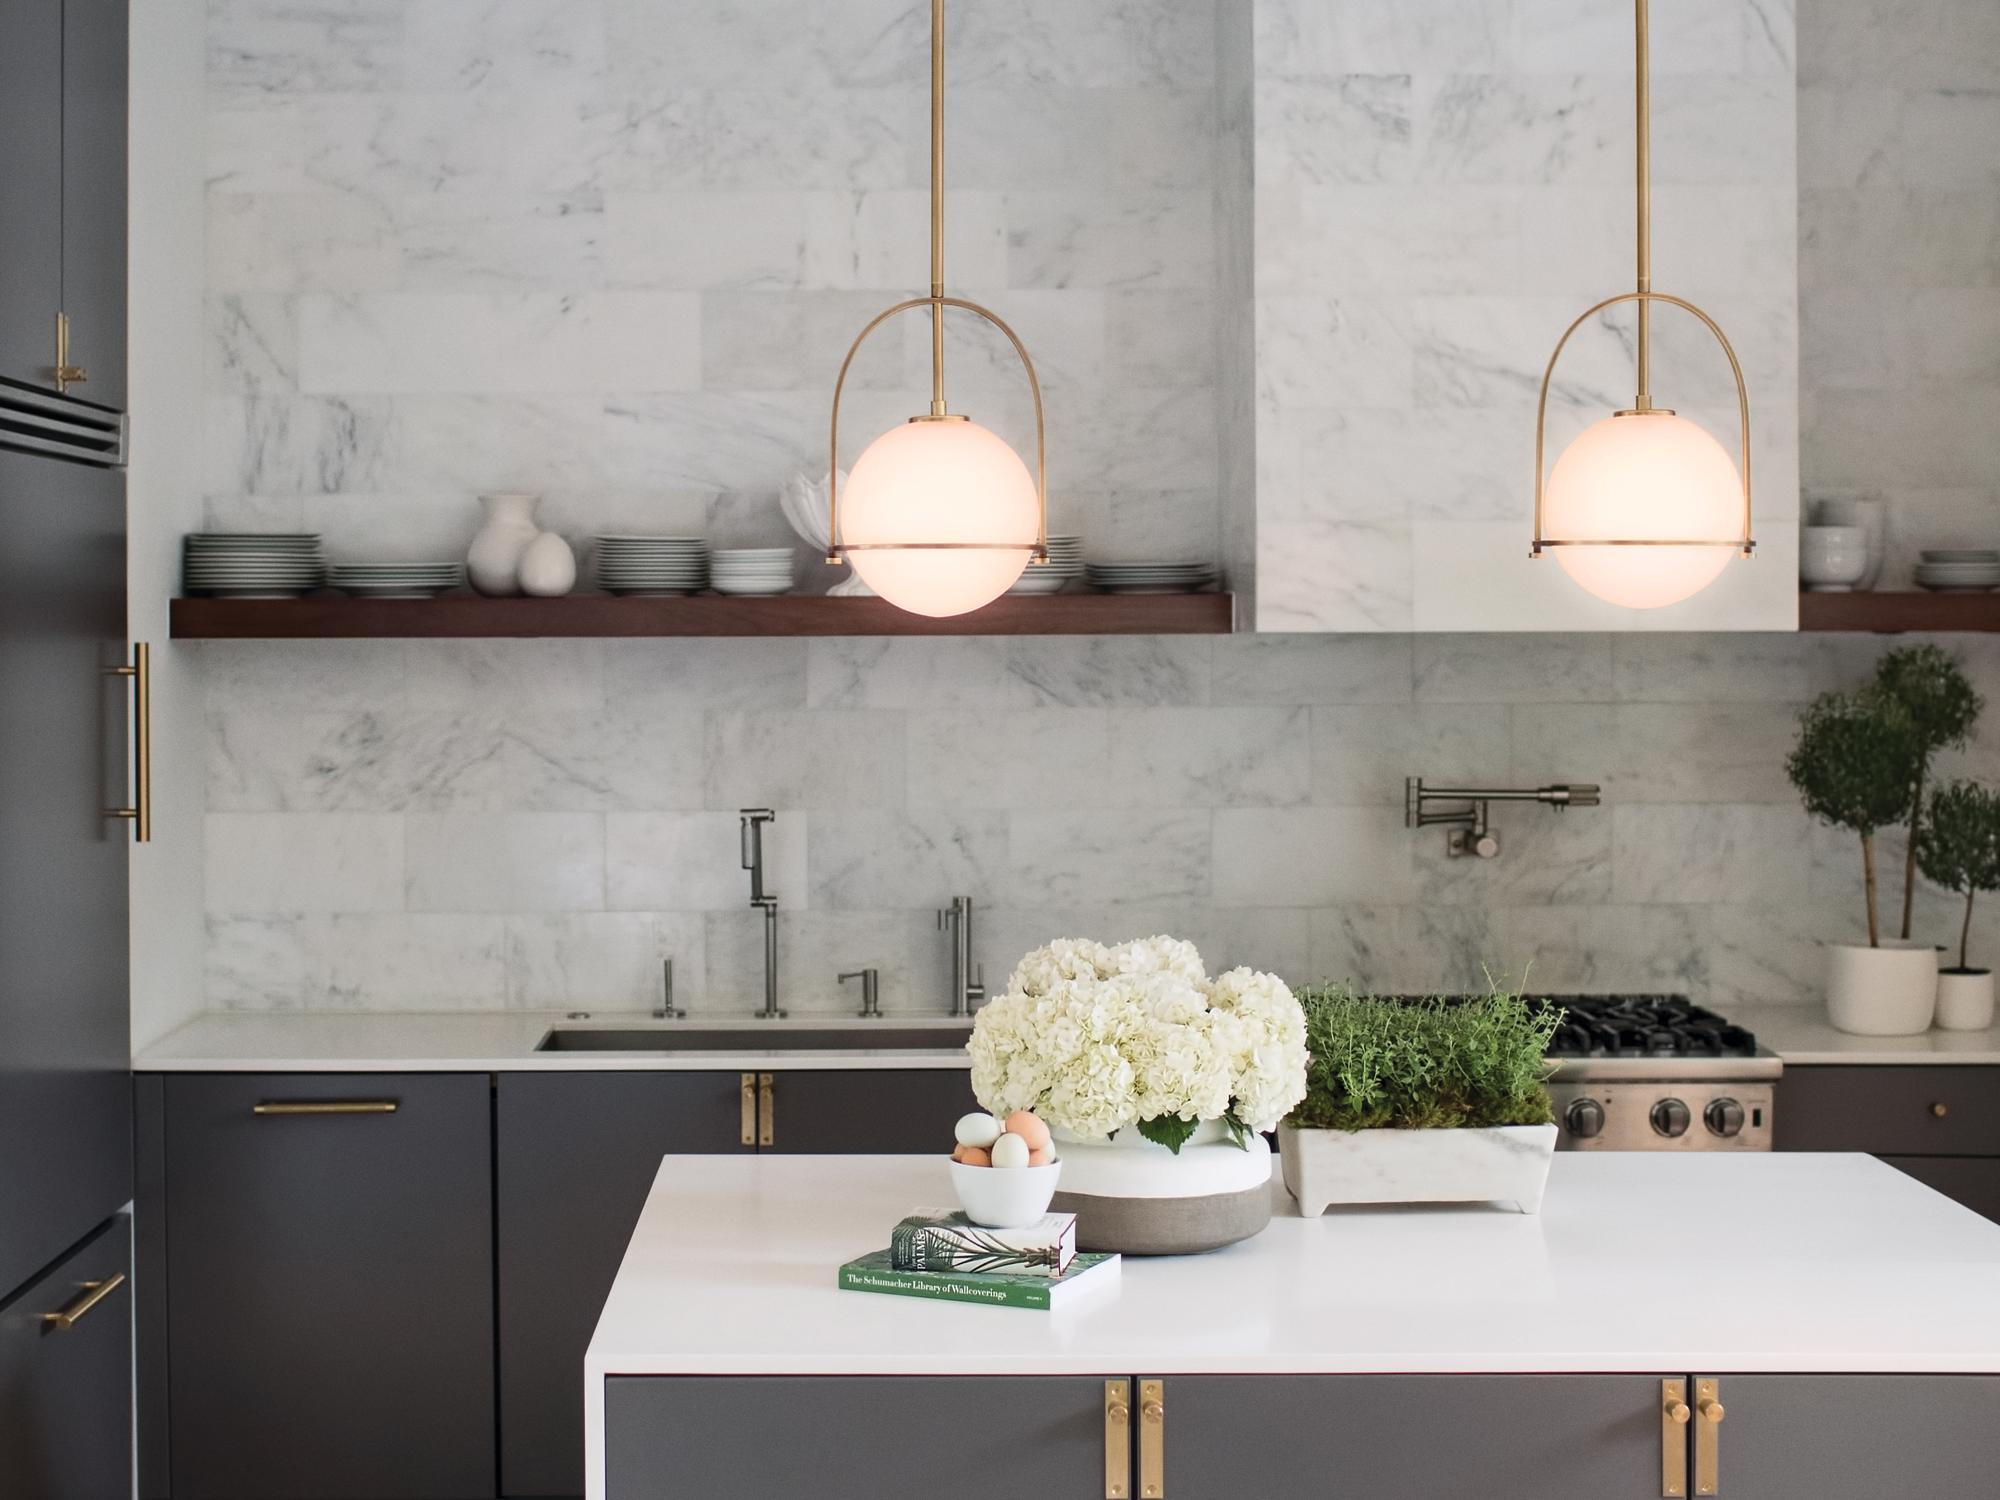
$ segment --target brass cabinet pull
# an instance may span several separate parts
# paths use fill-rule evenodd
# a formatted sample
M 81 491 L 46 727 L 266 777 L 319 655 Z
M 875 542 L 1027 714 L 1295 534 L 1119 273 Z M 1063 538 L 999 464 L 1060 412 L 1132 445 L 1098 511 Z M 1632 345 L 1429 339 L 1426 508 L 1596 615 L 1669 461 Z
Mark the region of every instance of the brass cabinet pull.
M 89 379 L 87 370 L 71 362 L 70 343 L 71 333 L 69 316 L 64 312 L 57 312 L 56 317 L 56 361 L 50 372 L 59 394 L 66 393 L 68 385 L 85 383 Z
M 775 1079 L 772 1073 L 763 1073 L 758 1076 L 759 1105 L 758 1116 L 758 1143 L 762 1148 L 775 1145 Z
M 68 1331 L 126 1281 L 125 1273 L 119 1272 L 106 1279 L 81 1282 L 79 1296 L 59 1311 L 41 1314 L 41 1321 L 56 1331 Z
M 757 1145 L 758 1101 L 755 1073 L 744 1072 L 740 1076 L 740 1128 L 741 1144 L 747 1147 Z
M 1688 1440 L 1686 1428 L 1692 1414 L 1686 1400 L 1686 1382 L 1681 1379 L 1664 1379 L 1661 1384 L 1661 1493 L 1665 1500 L 1686 1500 L 1688 1477 Z
M 1949 1105 L 1941 1100 L 1930 1104 L 1930 1113 L 1935 1117 L 1941 1119 L 1946 1118 L 1949 1114 Z
M 1115 1379 L 1104 1382 L 1104 1426 L 1105 1500 L 1130 1500 L 1131 1465 L 1130 1410 L 1130 1380 Z
M 149 643 L 133 642 L 131 663 L 106 669 L 107 675 L 130 679 L 133 685 L 133 729 L 135 800 L 133 805 L 106 809 L 106 816 L 131 821 L 135 842 L 150 842 L 152 821 L 150 734 L 150 658 Z
M 330 1100 L 326 1101 L 261 1101 L 252 1106 L 253 1116 L 332 1116 L 387 1115 L 397 1113 L 399 1102 L 391 1100 Z
M 1719 1429 L 1725 1414 L 1719 1396 L 1719 1382 L 1711 1377 L 1696 1380 L 1695 1411 L 1703 1420 L 1693 1423 L 1693 1437 L 1696 1496 L 1713 1496 L 1719 1494 Z
M 1139 1476 L 1141 1500 L 1164 1500 L 1164 1382 L 1155 1379 L 1142 1381 L 1140 1387 Z

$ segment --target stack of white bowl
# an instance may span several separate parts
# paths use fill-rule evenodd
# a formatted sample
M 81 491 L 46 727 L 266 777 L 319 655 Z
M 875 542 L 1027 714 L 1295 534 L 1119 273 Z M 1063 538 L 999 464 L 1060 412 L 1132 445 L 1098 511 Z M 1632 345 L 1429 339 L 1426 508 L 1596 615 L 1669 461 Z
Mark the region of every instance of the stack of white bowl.
M 2000 551 L 1992 549 L 1926 549 L 1921 554 L 1921 560 L 1916 570 L 1916 581 L 1924 588 L 1942 592 L 1969 592 L 1988 591 L 2000 585 Z
M 457 562 L 435 563 L 336 564 L 329 569 L 328 581 L 331 586 L 358 598 L 415 599 L 429 598 L 462 586 L 465 581 L 464 564 Z
M 1029 564 L 1008 592 L 1017 595 L 1043 595 L 1056 593 L 1072 581 L 1084 575 L 1081 536 L 1050 536 L 1047 540 L 1049 560 L 1045 565 Z
M 184 585 L 187 593 L 236 598 L 290 598 L 319 587 L 325 580 L 325 566 L 319 534 L 191 533 L 184 538 Z
M 711 586 L 719 593 L 737 595 L 780 595 L 791 591 L 794 581 L 795 551 L 789 547 L 718 549 L 712 554 L 710 572 Z
M 600 586 L 612 594 L 648 596 L 686 595 L 703 589 L 708 583 L 708 550 L 701 538 L 635 535 L 599 535 L 595 538 L 597 575 Z
M 1087 564 L 1086 573 L 1092 587 L 1114 594 L 1165 594 L 1198 592 L 1214 584 L 1219 576 L 1217 565 L 1206 562 L 1142 562 Z

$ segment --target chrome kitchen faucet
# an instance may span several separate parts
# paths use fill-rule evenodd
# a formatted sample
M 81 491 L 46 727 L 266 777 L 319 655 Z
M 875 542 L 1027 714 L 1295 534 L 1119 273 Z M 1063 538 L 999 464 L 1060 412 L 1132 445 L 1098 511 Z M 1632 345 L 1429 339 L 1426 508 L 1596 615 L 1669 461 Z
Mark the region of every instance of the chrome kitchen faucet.
M 764 1008 L 752 1013 L 756 1019 L 782 1019 L 786 1014 L 778 1005 L 778 899 L 764 890 L 762 825 L 776 821 L 773 809 L 741 809 L 741 863 L 751 874 L 751 905 L 762 910 L 764 918 L 765 978 Z
M 973 1005 L 986 999 L 982 965 L 978 966 L 975 978 L 970 959 L 972 940 L 972 902 L 971 897 L 959 896 L 952 899 L 951 906 L 938 912 L 938 927 L 950 933 L 952 963 L 951 1014 L 960 1017 L 971 1016 Z
M 1594 807 L 1600 804 L 1598 784 L 1561 784 L 1529 789 L 1428 788 L 1421 778 L 1407 778 L 1406 783 L 1406 827 L 1444 826 L 1448 828 L 1446 850 L 1449 857 L 1475 856 L 1486 860 L 1497 856 L 1500 851 L 1499 837 L 1488 827 L 1490 802 L 1540 802 L 1560 811 L 1568 807 Z M 1431 803 L 1466 804 L 1446 810 L 1431 810 Z

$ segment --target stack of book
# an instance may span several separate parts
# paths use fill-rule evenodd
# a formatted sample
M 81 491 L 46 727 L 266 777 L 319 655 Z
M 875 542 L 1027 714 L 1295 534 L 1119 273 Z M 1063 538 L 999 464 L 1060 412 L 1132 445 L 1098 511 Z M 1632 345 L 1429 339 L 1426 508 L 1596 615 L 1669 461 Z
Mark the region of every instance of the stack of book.
M 1032 1225 L 1004 1230 L 975 1226 L 961 1210 L 921 1209 L 904 1218 L 893 1229 L 889 1247 L 850 1261 L 839 1269 L 837 1285 L 844 1290 L 978 1304 L 1047 1310 L 1067 1304 L 1090 1287 L 1107 1287 L 1118 1280 L 1119 1256 L 1076 1251 L 1075 1215 L 1050 1213 Z

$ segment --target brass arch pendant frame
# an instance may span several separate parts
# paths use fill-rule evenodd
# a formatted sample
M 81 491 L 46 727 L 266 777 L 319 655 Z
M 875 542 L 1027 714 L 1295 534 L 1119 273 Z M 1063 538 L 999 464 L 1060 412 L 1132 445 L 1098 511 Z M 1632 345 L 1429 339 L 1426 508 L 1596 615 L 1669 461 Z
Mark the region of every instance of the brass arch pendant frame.
M 1747 385 L 1737 353 L 1715 318 L 1688 300 L 1651 289 L 1651 186 L 1649 0 L 1635 0 L 1637 160 L 1637 290 L 1605 299 L 1581 314 L 1560 337 L 1543 374 L 1537 406 L 1532 558 L 1539 558 L 1546 548 L 1576 546 L 1657 547 L 1731 547 L 1748 559 L 1754 551 L 1752 504 L 1750 407 Z M 1695 318 L 1713 335 L 1728 361 L 1736 385 L 1740 425 L 1740 475 L 1742 483 L 1742 530 L 1740 536 L 1724 538 L 1551 538 L 1544 534 L 1546 486 L 1546 422 L 1549 395 L 1555 371 L 1568 343 L 1583 325 L 1608 309 L 1635 302 L 1638 316 L 1636 355 L 1637 392 L 1633 407 L 1614 416 L 1672 415 L 1671 410 L 1653 405 L 1650 377 L 1651 310 L 1655 302 L 1676 308 Z
M 932 0 L 931 67 L 931 147 L 930 198 L 931 272 L 929 296 L 904 300 L 879 314 L 858 334 L 842 363 L 833 395 L 829 443 L 829 544 L 825 562 L 838 566 L 848 554 L 860 551 L 1019 551 L 1020 542 L 907 542 L 848 544 L 841 539 L 839 480 L 840 411 L 845 384 L 857 354 L 870 336 L 894 317 L 924 307 L 931 315 L 932 395 L 929 412 L 909 419 L 913 422 L 967 421 L 968 417 L 948 411 L 944 386 L 944 312 L 948 308 L 971 313 L 999 330 L 1008 340 L 1023 366 L 1033 401 L 1036 425 L 1037 537 L 1030 551 L 1030 563 L 1047 563 L 1046 425 L 1043 397 L 1035 367 L 1026 347 L 1013 328 L 991 310 L 967 300 L 944 294 L 943 172 L 944 24 L 945 0 Z

